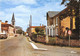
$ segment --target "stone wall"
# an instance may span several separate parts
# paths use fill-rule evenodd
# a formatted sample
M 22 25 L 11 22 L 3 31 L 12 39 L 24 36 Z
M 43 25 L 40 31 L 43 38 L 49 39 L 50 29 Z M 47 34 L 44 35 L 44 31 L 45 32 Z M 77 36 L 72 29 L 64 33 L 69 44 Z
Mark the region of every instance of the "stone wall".
M 52 39 L 50 40 L 49 38 L 49 42 L 47 44 L 53 45 L 64 46 L 69 46 L 69 42 L 69 40 L 65 39 L 61 39 L 57 37 L 54 38 L 56 39 Z M 70 40 L 70 45 L 71 44 L 70 46 L 75 47 L 80 47 L 80 40 Z M 33 39 L 38 42 L 46 43 L 46 37 L 44 36 L 38 36 L 35 40 L 35 38 Z
M 69 40 L 64 39 L 60 39 L 56 37 L 56 44 L 58 45 L 65 46 L 69 46 Z M 75 47 L 80 47 L 80 40 L 70 40 L 70 46 Z
M 44 43 L 46 42 L 45 39 L 45 37 L 43 36 L 38 36 L 37 39 L 37 41 Z

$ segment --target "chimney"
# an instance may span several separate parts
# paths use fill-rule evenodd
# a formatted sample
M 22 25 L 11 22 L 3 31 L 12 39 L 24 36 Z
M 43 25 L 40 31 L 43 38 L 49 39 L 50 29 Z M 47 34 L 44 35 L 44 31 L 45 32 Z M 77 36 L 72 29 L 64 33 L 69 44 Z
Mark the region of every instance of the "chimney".
M 6 25 L 8 22 L 9 21 L 5 21 Z

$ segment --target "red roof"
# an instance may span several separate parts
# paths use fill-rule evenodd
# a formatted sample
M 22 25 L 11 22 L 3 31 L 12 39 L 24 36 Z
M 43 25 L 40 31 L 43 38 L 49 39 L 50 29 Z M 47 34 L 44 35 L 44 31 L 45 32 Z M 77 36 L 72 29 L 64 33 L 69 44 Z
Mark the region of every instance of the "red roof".
M 10 27 L 8 26 L 14 27 L 14 26 L 10 24 L 6 24 L 7 23 L 3 24 L 2 23 L 2 28 L 4 25 L 8 27 Z

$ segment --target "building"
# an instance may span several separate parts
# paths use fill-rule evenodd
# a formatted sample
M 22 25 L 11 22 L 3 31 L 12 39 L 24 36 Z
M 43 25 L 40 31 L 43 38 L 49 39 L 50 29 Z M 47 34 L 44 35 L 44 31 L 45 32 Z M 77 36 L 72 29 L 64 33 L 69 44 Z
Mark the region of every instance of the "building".
M 47 28 L 46 26 L 47 30 L 48 36 L 53 36 L 58 35 L 58 18 L 53 19 L 53 17 L 59 13 L 58 11 L 49 11 L 47 14 Z
M 40 28 L 44 29 L 44 33 L 45 31 L 45 26 L 33 26 L 29 27 L 31 28 L 31 33 L 36 33 L 35 29 L 36 27 L 40 27 Z
M 36 33 L 35 29 L 36 27 L 40 27 L 40 28 L 44 29 L 44 35 L 45 33 L 45 26 L 32 26 L 28 27 L 26 32 L 27 32 L 30 37 L 31 32 L 32 33 Z
M 75 30 L 75 16 L 74 15 L 70 16 L 66 14 L 69 14 L 69 8 L 66 8 L 60 12 L 56 11 L 49 11 L 47 14 L 47 27 L 46 28 L 48 36 L 66 36 L 68 32 L 69 29 L 73 30 L 74 28 Z M 71 14 L 70 13 L 70 15 L 71 15 Z
M 6 20 L 4 24 L 0 19 L 0 33 L 4 33 L 5 34 L 9 37 L 13 37 L 14 35 L 14 26 L 10 24 L 8 24 L 8 20 L 7 22 Z
M 20 29 L 22 30 L 22 27 L 18 26 L 15 26 L 16 31 L 17 30 L 21 30 Z
M 15 21 L 14 12 L 12 16 L 11 25 L 13 25 L 15 28 Z
M 13 12 L 12 21 L 11 19 L 11 24 L 8 24 L 8 21 L 2 22 L 0 19 L 0 33 L 3 34 L 3 33 L 7 35 L 9 37 L 14 37 L 15 35 L 15 21 L 14 14 Z

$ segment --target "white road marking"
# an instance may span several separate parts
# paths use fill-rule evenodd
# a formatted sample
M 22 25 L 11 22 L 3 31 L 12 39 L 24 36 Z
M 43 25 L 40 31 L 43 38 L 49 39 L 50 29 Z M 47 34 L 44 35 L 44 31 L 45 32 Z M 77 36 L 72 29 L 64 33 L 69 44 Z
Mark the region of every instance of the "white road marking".
M 48 49 L 40 48 L 39 48 L 31 42 L 30 43 L 35 50 L 42 50 L 46 51 Z
M 70 52 L 74 54 L 78 52 L 72 51 Z
M 38 47 L 31 42 L 30 43 L 34 49 L 38 49 Z

